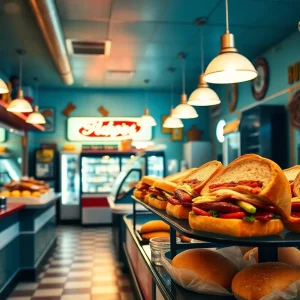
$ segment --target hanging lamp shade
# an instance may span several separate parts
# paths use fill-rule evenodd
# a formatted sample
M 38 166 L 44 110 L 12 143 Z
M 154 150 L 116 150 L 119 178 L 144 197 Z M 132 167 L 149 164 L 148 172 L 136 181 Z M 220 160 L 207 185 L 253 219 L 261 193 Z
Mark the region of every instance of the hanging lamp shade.
M 173 116 L 174 109 L 171 109 L 170 114 L 164 122 L 163 125 L 164 128 L 183 128 L 184 126 L 181 120 L 180 119 Z
M 234 35 L 228 32 L 221 36 L 221 49 L 218 56 L 217 56 L 211 61 L 206 69 L 205 74 L 203 79 L 208 83 L 223 84 L 228 84 L 242 82 L 251 80 L 257 77 L 257 73 L 258 74 L 253 65 L 247 58 L 240 54 L 238 52 L 234 45 Z
M 219 104 L 221 102 L 218 96 L 215 92 L 215 91 L 211 89 L 203 79 L 204 75 L 205 74 L 201 74 L 199 77 L 199 84 L 197 89 L 191 94 L 187 103 L 194 106 L 210 106 Z
M 0 80 L 0 94 L 5 94 L 9 92 L 9 90 L 5 82 L 1 79 Z
M 25 101 L 23 94 L 23 90 L 21 89 L 18 90 L 17 98 L 10 102 L 9 106 L 7 107 L 7 111 L 14 112 L 22 113 L 23 112 L 27 113 L 28 112 L 32 112 L 33 110 L 30 104 L 26 99 Z
M 46 122 L 45 118 L 44 117 L 39 111 L 39 110 L 38 106 L 35 106 L 34 109 L 34 111 L 30 114 L 26 120 L 26 123 L 35 124 L 45 124 Z
M 187 96 L 184 92 L 181 96 L 181 101 L 179 105 L 173 110 L 173 112 L 172 116 L 176 118 L 184 119 L 188 119 L 197 118 L 198 116 L 197 112 L 196 112 L 195 108 L 188 104 L 187 103 Z
M 139 124 L 139 125 L 143 127 L 147 127 L 156 126 L 157 124 L 154 118 L 150 115 L 149 114 L 149 110 L 147 107 L 144 112 L 144 114 L 141 118 Z

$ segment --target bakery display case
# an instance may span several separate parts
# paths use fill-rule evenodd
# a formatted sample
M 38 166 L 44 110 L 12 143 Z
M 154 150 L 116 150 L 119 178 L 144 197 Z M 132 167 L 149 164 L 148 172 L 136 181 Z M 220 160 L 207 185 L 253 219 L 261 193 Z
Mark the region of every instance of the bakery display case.
M 80 181 L 79 162 L 80 154 L 75 152 L 61 152 L 61 163 L 60 170 L 61 174 L 60 179 L 61 194 L 60 211 L 60 220 L 80 220 Z
M 18 181 L 21 177 L 21 166 L 19 161 L 11 155 L 6 153 L 1 153 L 0 156 L 0 188 L 3 188 L 3 186 L 13 180 Z

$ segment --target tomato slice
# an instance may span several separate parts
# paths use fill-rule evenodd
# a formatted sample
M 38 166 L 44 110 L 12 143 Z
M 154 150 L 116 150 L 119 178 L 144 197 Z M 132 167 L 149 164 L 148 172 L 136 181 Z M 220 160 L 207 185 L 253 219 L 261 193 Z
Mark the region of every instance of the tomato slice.
M 201 209 L 196 207 L 192 207 L 192 211 L 197 215 L 204 216 L 211 216 L 211 215 L 210 213 L 205 211 Z
M 246 213 L 242 212 L 235 212 L 237 213 L 232 213 L 220 214 L 219 218 L 220 216 L 220 218 L 229 219 L 243 219 L 246 215 Z
M 298 218 L 300 218 L 300 212 L 292 212 L 291 215 L 291 217 Z
M 300 212 L 300 202 L 293 202 L 292 205 L 292 211 L 295 212 Z
M 168 202 L 172 204 L 173 205 L 181 205 L 180 201 L 174 198 L 175 197 L 170 197 L 169 199 L 168 197 Z

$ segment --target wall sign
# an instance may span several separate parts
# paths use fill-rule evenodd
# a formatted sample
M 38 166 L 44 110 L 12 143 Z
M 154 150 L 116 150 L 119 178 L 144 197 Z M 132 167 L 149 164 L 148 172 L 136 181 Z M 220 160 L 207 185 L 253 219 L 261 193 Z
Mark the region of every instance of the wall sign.
M 128 139 L 132 139 L 136 141 L 148 141 L 152 139 L 152 127 L 142 127 L 138 125 L 140 118 L 116 118 L 108 117 L 110 118 L 94 117 L 72 117 L 68 118 L 67 129 L 67 139 L 71 141 L 114 141 Z
M 288 66 L 288 83 L 291 84 L 300 80 L 300 62 L 296 62 L 295 64 Z

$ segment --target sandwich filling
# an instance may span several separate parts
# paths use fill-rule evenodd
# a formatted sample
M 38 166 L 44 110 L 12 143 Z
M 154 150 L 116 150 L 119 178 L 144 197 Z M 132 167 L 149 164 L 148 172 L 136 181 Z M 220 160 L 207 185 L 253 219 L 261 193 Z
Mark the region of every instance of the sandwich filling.
M 172 195 L 166 192 L 161 189 L 151 186 L 149 190 L 149 196 L 152 198 L 154 198 L 161 201 L 167 201 L 168 197 L 169 197 Z
M 144 198 L 149 192 L 150 185 L 147 184 L 140 181 L 136 186 L 136 189 L 134 190 L 139 191 L 142 193 L 142 197 Z
M 193 199 L 198 196 L 193 190 L 194 187 L 200 183 L 201 183 L 199 180 L 195 179 L 192 180 L 184 181 L 182 185 L 178 187 L 177 188 L 174 193 L 175 194 L 168 198 L 168 202 L 172 204 L 173 205 L 181 205 L 185 207 L 189 207 L 191 208 L 193 203 Z
M 238 219 L 250 222 L 254 222 L 256 220 L 263 222 L 267 222 L 273 219 L 280 219 L 274 206 L 266 204 L 264 199 L 260 198 L 258 195 L 262 188 L 262 183 L 258 181 L 246 180 L 248 181 L 242 181 L 217 184 L 213 184 L 209 186 L 209 194 L 195 198 L 193 201 L 192 213 L 202 216 L 206 216 L 227 219 Z M 230 189 L 239 187 L 242 192 Z
M 298 218 L 300 218 L 300 197 L 297 197 L 294 191 L 294 180 L 290 180 L 289 182 L 290 184 L 292 197 L 291 210 L 291 217 Z

